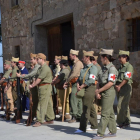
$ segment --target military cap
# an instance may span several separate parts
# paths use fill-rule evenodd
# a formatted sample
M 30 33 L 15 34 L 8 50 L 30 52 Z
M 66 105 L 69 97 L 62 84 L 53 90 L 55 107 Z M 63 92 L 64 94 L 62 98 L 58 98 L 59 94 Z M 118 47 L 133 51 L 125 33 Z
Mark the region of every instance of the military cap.
M 14 62 L 18 62 L 19 60 L 19 58 L 16 58 L 12 57 L 11 61 Z
M 30 53 L 30 58 L 36 58 L 37 54 Z
M 12 65 L 11 64 L 11 62 L 7 60 L 6 59 L 4 64 Z
M 95 60 L 97 61 L 98 60 L 98 56 L 94 56 Z
M 25 61 L 23 61 L 19 60 L 19 63 L 25 64 Z
M 84 51 L 83 49 L 83 55 L 86 56 L 93 56 L 94 52 L 95 51 Z
M 113 54 L 114 50 L 112 49 L 102 49 L 101 47 L 99 55 L 100 54 L 102 54 L 100 55 L 105 54 L 113 56 Z
M 62 55 L 61 60 L 68 60 L 68 57 L 67 56 L 63 56 Z
M 40 58 L 46 60 L 46 55 L 45 55 L 42 53 L 38 53 L 37 56 L 37 58 Z
M 129 51 L 125 51 L 121 50 L 119 51 L 119 55 L 128 55 L 129 57 L 130 52 Z
M 79 51 L 71 49 L 70 52 L 70 54 L 73 54 L 78 56 L 79 52 Z
M 55 56 L 55 59 L 60 59 L 61 61 L 61 56 Z
M 46 61 L 46 64 L 49 66 L 50 61 Z

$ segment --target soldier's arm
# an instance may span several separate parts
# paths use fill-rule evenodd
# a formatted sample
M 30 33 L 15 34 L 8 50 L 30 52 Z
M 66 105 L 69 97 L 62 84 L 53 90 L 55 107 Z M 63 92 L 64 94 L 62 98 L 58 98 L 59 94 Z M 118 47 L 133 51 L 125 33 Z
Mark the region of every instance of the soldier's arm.
M 74 68 L 73 69 L 73 70 L 70 76 L 67 80 L 67 82 L 70 82 L 70 80 L 80 75 L 80 72 L 83 67 L 83 64 L 81 62 L 77 62 Z
M 30 84 L 30 88 L 32 88 L 38 85 L 41 81 L 41 79 L 37 78 L 39 79 L 35 79 L 37 80 L 31 85 Z
M 55 77 L 57 77 L 59 72 L 60 72 L 61 69 L 59 65 L 58 67 L 55 75 Z

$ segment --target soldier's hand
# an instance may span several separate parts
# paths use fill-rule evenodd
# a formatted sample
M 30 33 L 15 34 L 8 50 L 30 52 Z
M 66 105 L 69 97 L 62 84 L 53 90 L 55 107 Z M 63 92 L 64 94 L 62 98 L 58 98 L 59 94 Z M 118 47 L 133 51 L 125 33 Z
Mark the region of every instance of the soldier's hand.
M 96 98 L 99 99 L 101 99 L 101 95 L 100 94 L 96 94 Z
M 120 86 L 115 86 L 118 93 L 120 90 Z
M 29 89 L 33 88 L 32 85 L 29 85 Z
M 20 77 L 20 74 L 18 73 L 15 74 L 17 75 L 15 76 Z
M 64 84 L 63 87 L 64 89 L 68 87 L 68 85 Z

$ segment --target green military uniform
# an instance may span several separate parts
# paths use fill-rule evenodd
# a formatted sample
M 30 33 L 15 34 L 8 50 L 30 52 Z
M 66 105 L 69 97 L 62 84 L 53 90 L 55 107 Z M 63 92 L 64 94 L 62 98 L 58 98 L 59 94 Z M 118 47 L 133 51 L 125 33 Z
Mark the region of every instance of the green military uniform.
M 36 115 L 36 113 L 38 102 L 38 87 L 37 86 L 31 89 L 32 97 L 33 106 L 32 109 L 32 117 L 33 119 Z M 32 78 L 31 79 L 35 78 L 33 77 L 36 76 L 38 70 L 40 66 L 41 65 L 36 64 L 33 69 L 30 73 L 23 76 L 21 74 L 20 78 L 28 79 Z
M 117 114 L 117 123 L 119 126 L 123 125 L 127 125 L 131 123 L 130 115 L 129 104 L 130 99 L 132 94 L 132 85 L 130 85 L 134 82 L 132 82 L 133 72 L 133 66 L 128 62 L 127 61 L 124 65 L 123 63 L 119 69 L 119 74 L 117 79 L 117 83 L 115 84 L 119 85 L 123 80 L 127 80 L 128 82 L 124 85 L 123 85 L 117 95 L 118 99 Z
M 62 106 L 62 108 L 63 110 L 64 98 L 65 89 L 64 91 L 63 86 L 67 79 L 69 75 L 70 71 L 67 66 L 66 68 L 65 68 L 61 70 L 59 76 L 58 74 L 58 78 L 60 81 L 57 85 L 56 83 L 56 88 L 60 89 L 59 90 L 59 95 Z M 68 87 L 66 97 L 65 109 L 65 113 L 69 113 L 69 91 L 70 91 Z
M 77 97 L 76 95 L 77 89 L 77 83 L 72 83 L 72 89 L 70 101 L 71 105 L 71 110 L 70 114 L 74 117 L 76 118 L 80 118 L 82 113 L 82 99 L 81 97 Z M 78 77 L 80 76 L 80 72 L 83 67 L 83 65 L 81 61 L 77 58 L 74 62 L 74 64 L 71 71 L 69 76 L 67 82 L 70 82 L 73 78 Z
M 15 78 L 15 79 L 11 79 L 12 83 L 14 80 L 16 80 L 16 76 L 17 70 L 19 70 L 17 66 L 16 65 L 13 69 L 12 67 L 12 73 L 11 78 Z M 12 85 L 12 93 L 14 102 L 14 104 L 17 99 L 17 90 L 16 86 L 13 87 Z
M 10 111 L 13 111 L 14 110 L 14 106 L 13 99 L 11 91 L 11 87 L 9 84 L 8 89 L 6 95 L 8 100 L 9 99 L 8 101 L 9 105 Z M 5 74 L 2 76 L 6 79 L 10 78 L 10 75 L 12 71 L 12 70 L 11 66 L 5 73 Z
M 78 78 L 79 85 L 85 84 L 88 86 L 83 89 L 85 93 L 83 99 L 83 112 L 81 116 L 80 124 L 80 128 L 79 129 L 85 132 L 86 132 L 86 129 L 88 121 L 90 120 L 90 121 L 92 125 L 93 129 L 96 129 L 98 125 L 97 120 L 97 116 L 93 103 L 94 98 L 95 100 L 95 79 L 97 75 L 97 70 L 96 65 L 95 67 L 92 63 L 88 65 L 87 65 L 81 70 L 79 80 Z M 85 83 L 83 83 L 83 79 L 85 75 Z M 88 69 L 87 75 L 86 73 L 86 77 L 85 74 Z M 91 111 L 92 109 L 92 113 Z
M 51 82 L 52 84 L 52 73 L 49 67 L 45 64 L 43 64 L 38 70 L 37 74 L 37 78 L 40 79 L 41 79 L 41 81 L 38 87 L 38 91 L 39 99 L 37 110 L 37 120 L 38 122 L 43 123 L 45 118 L 45 115 L 48 122 L 49 121 L 50 121 L 54 119 L 54 113 L 53 109 L 52 100 L 50 100 L 52 89 Z M 47 85 L 39 86 L 42 84 L 46 84 Z
M 98 132 L 97 130 L 98 135 L 103 136 L 105 132 L 107 126 L 111 134 L 115 134 L 116 132 L 116 127 L 115 116 L 114 112 L 113 107 L 114 102 L 116 93 L 115 90 L 114 86 L 113 86 L 107 90 L 102 92 L 101 94 L 100 92 L 101 96 L 101 105 L 102 109 L 101 114 L 101 118 L 100 122 L 98 126 Z M 115 84 L 116 80 L 115 77 L 116 77 L 118 73 L 116 69 L 112 63 L 109 63 L 109 64 L 101 68 L 103 69 L 99 72 L 98 78 L 99 86 L 101 88 L 107 84 L 107 83 L 111 81 L 112 82 Z

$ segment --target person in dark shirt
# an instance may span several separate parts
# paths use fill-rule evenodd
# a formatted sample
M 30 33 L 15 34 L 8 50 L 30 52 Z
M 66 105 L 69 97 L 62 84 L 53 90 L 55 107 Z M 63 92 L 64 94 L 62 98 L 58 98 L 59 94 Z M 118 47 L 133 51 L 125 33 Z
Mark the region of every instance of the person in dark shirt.
M 24 94 L 22 100 L 22 111 L 29 111 L 30 105 L 30 101 L 28 97 Z M 25 61 L 21 61 L 20 59 L 18 66 L 20 69 L 21 75 L 29 74 L 28 73 L 28 71 L 25 66 Z M 27 82 L 27 80 L 24 81 Z

